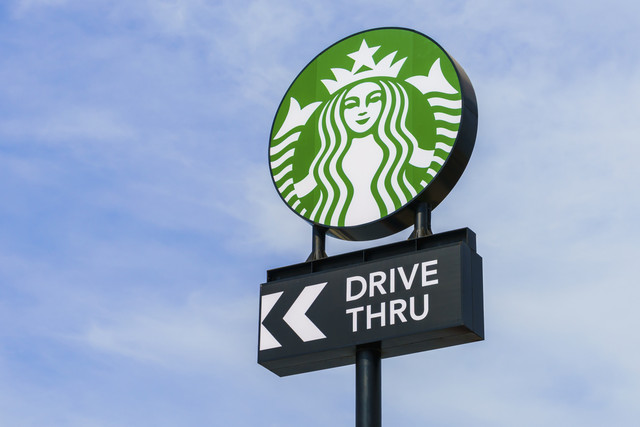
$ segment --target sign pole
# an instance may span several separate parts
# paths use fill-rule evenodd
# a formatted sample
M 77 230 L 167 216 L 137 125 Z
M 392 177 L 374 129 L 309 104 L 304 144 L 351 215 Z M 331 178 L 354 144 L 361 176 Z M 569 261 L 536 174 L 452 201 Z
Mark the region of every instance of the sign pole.
M 356 427 L 381 427 L 381 358 L 379 344 L 371 345 L 359 346 L 356 351 Z
M 417 204 L 415 215 L 414 229 L 409 237 L 409 240 L 412 239 L 429 236 L 433 234 L 431 228 L 431 210 L 426 202 L 421 202 Z
M 311 253 L 307 259 L 307 262 L 327 258 L 327 255 L 325 251 L 325 247 L 326 235 L 327 229 L 316 224 L 312 224 L 312 249 Z

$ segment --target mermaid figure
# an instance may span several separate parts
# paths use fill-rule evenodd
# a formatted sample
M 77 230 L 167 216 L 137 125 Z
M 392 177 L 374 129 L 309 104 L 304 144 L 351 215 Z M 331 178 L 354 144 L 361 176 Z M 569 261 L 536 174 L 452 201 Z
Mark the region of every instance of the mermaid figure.
M 420 148 L 416 139 L 406 127 L 406 120 L 409 106 L 407 92 L 399 83 L 389 80 L 378 79 L 377 81 L 364 81 L 340 91 L 322 110 L 317 124 L 322 147 L 311 164 L 309 175 L 295 187 L 298 197 L 303 197 L 320 184 L 321 195 L 310 216 L 315 220 L 324 224 L 349 226 L 366 223 L 391 213 L 413 198 L 419 190 L 412 185 L 407 178 L 408 165 L 423 168 L 429 167 L 435 151 Z

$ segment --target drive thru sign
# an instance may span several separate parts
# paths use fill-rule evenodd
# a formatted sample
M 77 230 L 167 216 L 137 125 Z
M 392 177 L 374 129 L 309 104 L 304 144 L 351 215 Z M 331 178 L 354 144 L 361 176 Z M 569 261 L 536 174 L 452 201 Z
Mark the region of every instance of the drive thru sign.
M 432 235 L 430 223 L 431 213 L 454 187 L 467 165 L 475 144 L 478 110 L 473 86 L 462 68 L 436 41 L 416 31 L 402 28 L 381 28 L 364 31 L 345 38 L 321 52 L 300 73 L 285 94 L 275 116 L 269 138 L 268 159 L 273 184 L 287 208 L 312 225 L 312 251 L 307 262 L 268 271 L 266 283 L 261 284 L 258 363 L 280 376 L 289 375 L 356 363 L 356 427 L 379 427 L 381 423 L 381 358 L 389 357 L 482 340 L 484 336 L 482 298 L 482 260 L 476 252 L 475 235 L 469 228 Z M 410 240 L 326 258 L 325 235 L 347 240 L 371 240 L 391 235 L 414 225 Z
M 261 286 L 261 302 L 259 351 L 258 362 L 280 376 L 295 374 L 354 363 L 357 345 L 379 342 L 383 358 L 470 342 L 483 339 L 482 283 L 481 257 L 475 251 L 475 235 L 469 228 L 445 233 L 268 271 L 268 282 Z

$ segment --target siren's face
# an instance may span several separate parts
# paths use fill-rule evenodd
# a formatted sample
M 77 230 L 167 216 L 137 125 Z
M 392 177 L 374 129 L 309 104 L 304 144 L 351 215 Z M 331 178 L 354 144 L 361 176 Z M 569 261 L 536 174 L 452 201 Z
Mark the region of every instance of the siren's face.
M 359 134 L 367 132 L 378 121 L 382 107 L 382 90 L 378 84 L 371 82 L 364 82 L 357 85 L 348 91 L 345 97 L 344 104 L 344 118 L 347 125 L 350 129 Z

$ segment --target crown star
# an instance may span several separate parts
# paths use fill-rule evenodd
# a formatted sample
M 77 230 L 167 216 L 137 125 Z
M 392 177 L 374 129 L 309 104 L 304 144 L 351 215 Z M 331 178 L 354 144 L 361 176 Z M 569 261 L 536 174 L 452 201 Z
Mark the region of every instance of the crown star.
M 372 56 L 381 46 L 369 47 L 364 38 L 358 51 L 346 55 L 355 61 L 351 71 L 341 68 L 332 68 L 331 70 L 335 77 L 335 80 L 325 79 L 321 80 L 331 95 L 341 88 L 350 84 L 367 78 L 384 77 L 396 78 L 406 59 L 406 57 L 393 62 L 397 51 L 392 52 L 376 63 Z M 369 70 L 359 71 L 364 65 Z
M 363 65 L 367 67 L 372 69 L 375 67 L 375 63 L 373 59 L 373 54 L 378 50 L 380 46 L 369 47 L 364 38 L 358 51 L 346 55 L 354 60 L 354 64 L 351 72 L 356 73 Z

